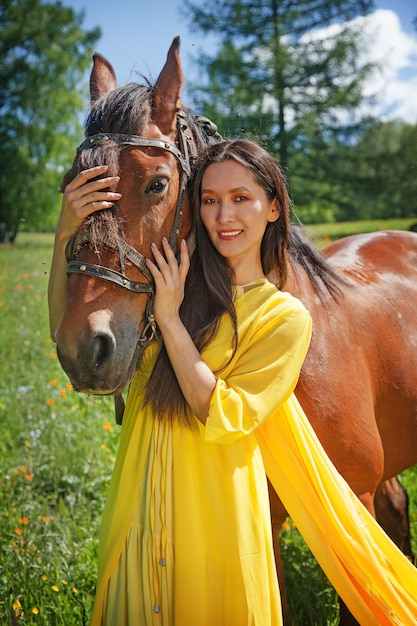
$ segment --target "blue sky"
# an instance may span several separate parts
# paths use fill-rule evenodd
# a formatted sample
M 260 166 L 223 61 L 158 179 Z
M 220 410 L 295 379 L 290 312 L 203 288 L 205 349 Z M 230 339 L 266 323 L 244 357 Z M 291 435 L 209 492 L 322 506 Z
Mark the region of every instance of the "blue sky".
M 100 26 L 103 35 L 95 48 L 113 64 L 119 83 L 128 82 L 135 70 L 153 79 L 157 76 L 165 60 L 167 51 L 174 36 L 181 35 L 181 57 L 185 78 L 195 78 L 197 69 L 192 62 L 192 56 L 199 50 L 207 49 L 210 41 L 189 31 L 188 24 L 179 14 L 180 0 L 63 0 L 63 4 L 73 7 L 77 12 L 84 8 L 86 15 L 83 24 L 85 28 Z M 384 72 L 379 81 L 375 79 L 369 87 L 370 92 L 376 90 L 381 92 L 377 113 L 387 118 L 398 116 L 412 123 L 417 123 L 417 33 L 411 21 L 417 14 L 417 6 L 414 0 L 380 0 L 376 2 L 377 9 L 368 25 L 377 28 L 370 33 L 372 59 L 384 61 Z

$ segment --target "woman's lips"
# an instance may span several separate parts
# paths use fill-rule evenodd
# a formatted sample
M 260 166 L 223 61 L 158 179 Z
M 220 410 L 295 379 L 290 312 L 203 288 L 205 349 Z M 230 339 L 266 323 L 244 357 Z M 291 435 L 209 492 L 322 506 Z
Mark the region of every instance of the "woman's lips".
M 241 234 L 242 230 L 230 230 L 226 231 L 218 231 L 218 237 L 223 240 L 235 239 L 236 238 Z

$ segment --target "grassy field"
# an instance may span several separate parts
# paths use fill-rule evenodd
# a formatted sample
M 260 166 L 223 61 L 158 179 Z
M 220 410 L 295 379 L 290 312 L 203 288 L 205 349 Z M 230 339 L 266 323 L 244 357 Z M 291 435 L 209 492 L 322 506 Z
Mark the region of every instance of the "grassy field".
M 29 624 L 77 626 L 88 623 L 95 587 L 97 552 L 97 532 L 117 444 L 118 433 L 115 427 L 111 400 L 78 395 L 72 389 L 56 358 L 56 353 L 48 332 L 46 294 L 52 237 L 40 235 L 20 235 L 15 246 L 0 248 L 0 415 L 2 436 L 0 440 L 0 624 Z
M 410 218 L 386 220 L 374 220 L 355 222 L 341 222 L 330 224 L 310 225 L 306 226 L 306 230 L 319 248 L 340 238 L 361 233 L 371 232 L 384 229 L 389 230 L 409 230 L 410 226 L 417 223 L 417 218 Z
M 5 626 L 54 625 L 77 626 L 88 624 L 93 601 L 96 572 L 98 529 L 116 451 L 119 433 L 114 421 L 112 400 L 79 395 L 73 391 L 57 360 L 54 346 L 49 337 L 47 319 L 46 292 L 53 236 L 20 234 L 14 246 L 0 246 L 0 422 L 2 435 L 0 441 L 0 625 Z M 285 563 L 295 624 L 301 626 L 332 626 L 338 624 L 336 596 L 290 519 L 282 533 Z M 411 498 L 414 552 L 417 552 L 417 468 L 405 473 L 402 478 Z

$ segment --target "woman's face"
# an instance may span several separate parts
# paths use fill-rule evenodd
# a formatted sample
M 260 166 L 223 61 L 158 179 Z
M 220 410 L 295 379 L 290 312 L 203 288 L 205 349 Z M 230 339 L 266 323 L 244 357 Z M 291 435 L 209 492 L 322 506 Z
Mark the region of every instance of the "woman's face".
M 214 246 L 221 255 L 227 258 L 234 271 L 236 284 L 242 284 L 263 276 L 260 252 L 262 239 L 268 222 L 277 221 L 279 214 L 277 199 L 269 200 L 263 187 L 259 185 L 250 171 L 234 160 L 228 159 L 219 163 L 212 163 L 206 169 L 203 175 L 201 187 L 201 202 L 200 217 Z

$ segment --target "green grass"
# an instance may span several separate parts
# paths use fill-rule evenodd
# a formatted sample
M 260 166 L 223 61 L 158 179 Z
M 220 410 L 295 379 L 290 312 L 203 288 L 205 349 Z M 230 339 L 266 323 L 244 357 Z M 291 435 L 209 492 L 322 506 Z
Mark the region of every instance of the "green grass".
M 112 400 L 78 395 L 71 388 L 60 366 L 48 331 L 46 293 L 52 242 L 52 237 L 44 235 L 19 235 L 16 246 L 0 247 L 0 422 L 1 426 L 0 459 L 0 624 L 39 625 L 80 625 L 88 623 L 94 594 L 96 574 L 98 526 L 112 469 L 118 436 L 114 423 Z
M 75 394 L 60 366 L 48 331 L 46 293 L 52 245 L 52 235 L 19 234 L 16 246 L 0 246 L 0 461 L 0 625 L 15 626 L 81 626 L 89 623 L 95 588 L 99 524 L 113 465 L 119 433 L 114 421 L 112 400 Z M 332 626 L 337 624 L 336 596 L 298 532 L 289 521 L 282 533 L 283 552 L 291 605 L 295 626 Z M 417 468 L 405 472 L 402 478 L 410 496 L 413 531 L 413 549 L 417 554 Z
M 330 224 L 307 225 L 306 230 L 312 238 L 315 243 L 320 247 L 338 239 L 348 236 L 362 233 L 366 233 L 384 229 L 389 230 L 409 230 L 410 226 L 417 222 L 417 217 L 411 218 L 384 220 L 371 220 L 356 222 L 341 222 Z

